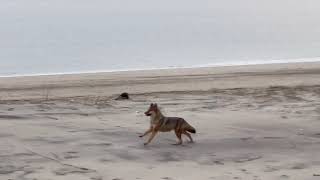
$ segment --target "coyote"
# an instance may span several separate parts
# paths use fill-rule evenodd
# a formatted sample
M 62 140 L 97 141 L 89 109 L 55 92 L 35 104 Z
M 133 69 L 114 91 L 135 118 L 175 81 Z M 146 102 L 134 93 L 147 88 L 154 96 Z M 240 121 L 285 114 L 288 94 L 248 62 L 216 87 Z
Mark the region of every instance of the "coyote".
M 190 125 L 182 118 L 178 117 L 167 117 L 162 114 L 156 103 L 155 105 L 152 102 L 149 108 L 145 113 L 146 116 L 150 116 L 150 128 L 144 134 L 139 136 L 139 137 L 143 137 L 148 134 L 152 133 L 148 140 L 144 145 L 148 145 L 159 131 L 162 132 L 168 132 L 172 130 L 174 130 L 179 142 L 173 145 L 181 145 L 183 142 L 181 136 L 183 134 L 185 134 L 190 140 L 190 142 L 194 142 L 191 136 L 188 132 L 192 133 L 196 133 L 196 130 Z

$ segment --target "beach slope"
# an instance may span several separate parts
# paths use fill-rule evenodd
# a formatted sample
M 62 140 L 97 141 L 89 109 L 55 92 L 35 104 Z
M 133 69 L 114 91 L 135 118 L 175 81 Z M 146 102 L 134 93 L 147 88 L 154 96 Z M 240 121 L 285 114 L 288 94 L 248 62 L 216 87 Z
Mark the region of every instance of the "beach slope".
M 0 78 L 0 179 L 77 180 L 128 180 L 137 179 L 156 180 L 160 179 L 177 180 L 214 179 L 218 180 L 241 179 L 245 180 L 296 179 L 311 180 L 320 178 L 320 129 L 320 63 L 293 63 L 282 64 L 166 70 L 163 70 L 46 76 Z M 161 106 L 164 113 L 169 116 L 180 116 L 184 118 L 198 130 L 194 138 L 196 143 L 190 144 L 184 136 L 184 146 L 172 146 L 177 141 L 174 133 L 159 133 L 150 145 L 142 146 L 146 140 L 137 137 L 149 127 L 149 119 L 143 113 L 153 101 Z M 113 99 L 122 92 L 129 92 L 130 100 L 117 101 Z

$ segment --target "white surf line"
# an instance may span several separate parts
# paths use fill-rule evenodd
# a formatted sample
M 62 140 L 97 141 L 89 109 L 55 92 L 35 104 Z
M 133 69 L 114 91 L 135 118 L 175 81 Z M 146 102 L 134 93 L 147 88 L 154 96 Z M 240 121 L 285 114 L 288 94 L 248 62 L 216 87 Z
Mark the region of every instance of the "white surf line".
M 64 72 L 48 73 L 44 73 L 24 74 L 2 75 L 0 75 L 0 78 L 4 77 L 23 77 L 44 76 L 65 75 L 87 74 L 106 73 L 128 72 L 142 71 L 163 70 L 185 69 L 201 68 L 214 67 L 228 67 L 233 66 L 254 65 L 262 65 L 283 64 L 311 62 L 320 62 L 320 57 L 316 57 L 314 58 L 307 58 L 291 59 L 275 60 L 273 59 L 267 60 L 245 61 L 244 60 L 240 61 L 232 61 L 228 63 L 212 63 L 196 65 L 184 66 L 163 67 L 157 68 L 153 67 L 149 68 L 140 68 L 118 69 L 104 70 L 78 71 Z

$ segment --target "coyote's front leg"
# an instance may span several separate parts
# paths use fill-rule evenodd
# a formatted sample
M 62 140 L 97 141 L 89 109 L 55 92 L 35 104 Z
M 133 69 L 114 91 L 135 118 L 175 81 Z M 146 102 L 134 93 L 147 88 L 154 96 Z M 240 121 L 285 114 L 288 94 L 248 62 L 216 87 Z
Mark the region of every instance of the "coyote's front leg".
M 152 127 L 151 127 L 144 133 L 145 134 L 138 136 L 142 138 L 143 137 L 152 132 Z
M 148 145 L 152 140 L 155 136 L 157 134 L 158 130 L 154 129 L 153 128 L 152 133 L 147 142 L 145 143 L 144 144 L 144 145 Z

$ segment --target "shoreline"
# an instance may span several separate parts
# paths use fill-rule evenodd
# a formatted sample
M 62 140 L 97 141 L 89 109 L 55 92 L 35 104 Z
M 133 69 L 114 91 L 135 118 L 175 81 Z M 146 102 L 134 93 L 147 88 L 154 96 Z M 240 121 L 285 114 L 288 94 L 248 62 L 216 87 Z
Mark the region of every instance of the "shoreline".
M 221 63 L 217 63 L 201 65 L 188 66 L 174 67 L 152 68 L 141 68 L 123 69 L 107 70 L 103 70 L 81 71 L 68 72 L 46 73 L 24 74 L 3 75 L 0 75 L 0 78 L 22 77 L 29 77 L 46 76 L 50 76 L 71 75 L 91 74 L 112 73 L 123 73 L 138 72 L 149 71 L 170 70 L 182 70 L 187 69 L 208 68 L 218 68 L 231 67 L 252 66 L 268 65 L 285 64 L 316 63 L 320 63 L 320 58 L 311 58 L 304 60 L 300 59 L 292 60 L 290 62 L 283 60 L 269 60 L 268 63 L 256 61 L 251 63 L 245 62 Z

